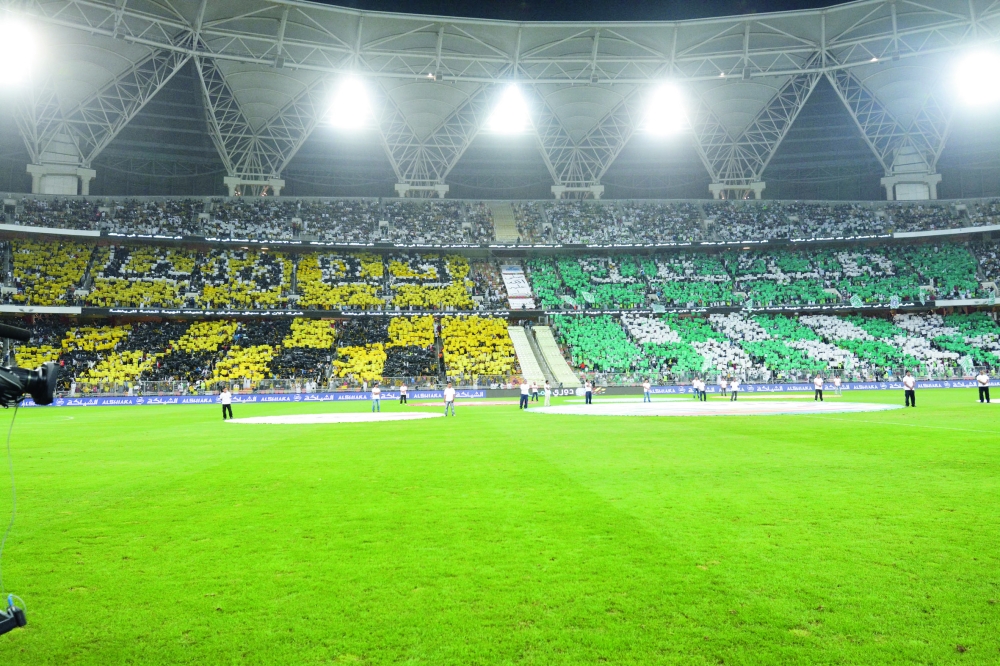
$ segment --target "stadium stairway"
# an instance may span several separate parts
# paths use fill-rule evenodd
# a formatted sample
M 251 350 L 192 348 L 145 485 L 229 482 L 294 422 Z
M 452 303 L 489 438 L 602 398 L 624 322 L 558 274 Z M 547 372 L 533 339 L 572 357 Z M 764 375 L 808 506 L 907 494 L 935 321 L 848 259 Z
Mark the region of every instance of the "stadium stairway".
M 493 218 L 495 233 L 495 238 L 497 242 L 516 242 L 518 238 L 518 233 L 516 221 L 513 209 L 510 203 L 497 201 L 493 201 L 489 203 Z
M 579 379 L 563 357 L 558 345 L 555 340 L 550 327 L 546 326 L 537 326 L 533 329 L 539 349 L 544 360 L 551 372 L 557 384 L 565 388 L 576 388 L 581 385 Z
M 529 328 L 526 332 L 526 337 L 533 352 L 546 379 L 552 386 L 556 386 L 557 383 L 542 354 L 535 337 L 533 333 L 533 328 Z
M 519 326 L 509 326 L 508 330 L 522 374 L 526 381 L 531 381 L 541 384 L 546 380 L 545 375 L 528 339 L 524 328 Z

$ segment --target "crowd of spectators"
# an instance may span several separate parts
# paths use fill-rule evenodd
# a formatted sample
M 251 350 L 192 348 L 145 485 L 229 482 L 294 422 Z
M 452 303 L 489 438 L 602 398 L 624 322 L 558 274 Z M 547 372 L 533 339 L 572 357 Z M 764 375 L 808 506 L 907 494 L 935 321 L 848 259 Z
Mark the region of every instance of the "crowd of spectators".
M 473 300 L 477 301 L 482 309 L 490 310 L 495 309 L 506 309 L 509 305 L 505 286 L 499 269 L 494 261 L 472 261 L 470 277 L 473 283 L 472 292 Z
M 54 198 L 50 200 L 27 198 L 21 200 L 13 216 L 12 224 L 27 226 L 82 230 L 92 230 L 98 227 L 102 218 L 98 203 L 84 198 Z
M 960 210 L 955 206 L 947 202 L 925 203 L 891 203 L 886 205 L 885 212 L 887 219 L 886 226 L 896 232 L 907 232 L 927 230 L 936 230 L 965 227 L 971 226 L 970 218 L 965 210 Z
M 533 202 L 516 202 L 512 204 L 518 235 L 518 244 L 524 244 L 547 243 L 552 242 L 551 226 L 546 227 L 544 215 L 540 210 L 539 206 Z
M 875 247 L 855 250 L 774 250 L 769 252 L 731 249 L 720 254 L 697 252 L 674 252 L 643 256 L 538 258 L 527 261 L 532 289 L 543 307 L 560 309 L 611 308 L 631 309 L 655 304 L 667 307 L 784 306 L 847 303 L 859 298 L 862 304 L 890 304 L 895 296 L 903 304 L 923 303 L 936 298 L 968 299 L 986 296 L 977 274 L 977 260 L 965 246 L 954 244 Z M 992 244 L 975 247 L 985 269 L 991 269 L 990 257 L 997 252 Z
M 290 197 L 270 197 L 215 199 L 170 198 L 126 199 L 83 197 L 23 197 L 8 220 L 17 225 L 106 231 L 118 234 L 132 234 L 266 240 L 365 243 L 384 241 L 402 244 L 441 244 L 490 243 L 495 240 L 491 206 L 479 201 L 421 199 L 298 199 Z M 512 202 L 520 243 L 609 244 L 672 244 L 707 241 L 733 242 L 789 238 L 798 240 L 861 237 L 907 231 L 929 231 L 1000 223 L 1000 200 L 970 201 L 820 203 L 768 200 L 683 202 L 566 200 L 555 202 Z
M 789 238 L 791 232 L 790 225 L 783 208 L 779 202 L 739 202 L 723 201 L 704 204 L 704 213 L 714 233 L 716 239 L 723 241 L 739 241 L 757 239 Z
M 206 231 L 199 222 L 198 213 L 202 210 L 204 205 L 201 201 L 190 199 L 164 199 L 160 200 L 129 200 L 107 202 L 108 213 L 102 213 L 98 223 L 98 229 L 121 234 L 139 234 L 181 236 L 201 236 Z
M 555 317 L 558 338 L 571 365 L 581 372 L 610 376 L 631 375 L 631 382 L 650 376 L 660 381 L 687 382 L 699 377 L 713 383 L 720 377 L 756 381 L 808 381 L 817 374 L 864 381 L 899 378 L 908 370 L 920 377 L 945 378 L 970 374 L 972 366 L 996 369 L 1000 361 L 1000 326 L 988 313 L 946 315 L 906 314 L 892 318 L 876 317 L 816 315 L 790 316 L 738 313 L 695 316 L 628 314 L 618 319 L 607 315 Z
M 859 237 L 886 234 L 885 216 L 877 214 L 876 209 L 869 205 L 849 203 L 841 204 L 804 204 L 791 202 L 783 205 L 789 224 L 788 236 L 792 238 L 820 238 Z
M 474 221 L 469 220 L 466 203 L 458 201 L 411 200 L 394 200 L 383 205 L 383 217 L 388 223 L 388 229 L 381 233 L 381 240 L 397 243 L 438 244 L 486 243 L 493 241 L 492 223 L 487 229 L 486 223 L 493 218 L 484 216 L 482 209 L 478 209 Z

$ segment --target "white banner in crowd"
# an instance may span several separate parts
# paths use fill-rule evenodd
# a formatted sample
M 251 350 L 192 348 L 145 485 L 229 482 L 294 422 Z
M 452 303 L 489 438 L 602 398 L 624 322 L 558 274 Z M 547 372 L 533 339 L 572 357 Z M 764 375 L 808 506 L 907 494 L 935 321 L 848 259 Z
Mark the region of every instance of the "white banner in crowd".
M 511 310 L 530 309 L 536 308 L 530 284 L 520 265 L 502 265 L 501 273 L 508 295 Z

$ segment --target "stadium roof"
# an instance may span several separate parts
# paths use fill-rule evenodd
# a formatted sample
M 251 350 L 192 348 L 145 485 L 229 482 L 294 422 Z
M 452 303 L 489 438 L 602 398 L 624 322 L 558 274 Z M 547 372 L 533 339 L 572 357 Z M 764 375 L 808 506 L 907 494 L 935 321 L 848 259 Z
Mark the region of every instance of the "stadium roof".
M 193 65 L 208 119 L 207 128 L 231 182 L 252 185 L 275 184 L 314 129 L 325 119 L 336 85 L 346 74 L 364 79 L 371 95 L 377 135 L 399 184 L 428 193 L 441 187 L 480 131 L 505 86 L 516 81 L 527 98 L 542 159 L 555 187 L 571 192 L 597 193 L 603 177 L 644 120 L 650 92 L 667 80 L 683 88 L 695 148 L 711 182 L 724 189 L 747 189 L 757 183 L 821 77 L 833 88 L 886 176 L 922 179 L 935 173 L 955 109 L 944 83 L 953 54 L 972 45 L 994 42 L 1000 35 L 1000 4 L 989 0 L 867 0 L 821 9 L 669 22 L 520 22 L 378 13 L 307 2 L 264 0 L 36 0 L 23 3 L 23 12 L 43 25 L 48 64 L 17 116 L 32 164 L 88 167 L 176 73 Z

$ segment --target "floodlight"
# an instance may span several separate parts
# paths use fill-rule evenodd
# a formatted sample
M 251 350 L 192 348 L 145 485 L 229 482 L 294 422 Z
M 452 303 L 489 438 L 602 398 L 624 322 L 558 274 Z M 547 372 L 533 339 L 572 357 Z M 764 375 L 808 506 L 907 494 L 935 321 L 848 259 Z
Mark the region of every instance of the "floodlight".
M 372 111 L 367 88 L 363 82 L 359 79 L 353 77 L 342 80 L 334 95 L 328 114 L 328 120 L 332 126 L 343 129 L 357 129 L 369 123 L 372 115 Z
M 2 17 L 0 21 L 0 88 L 20 86 L 28 80 L 36 64 L 37 59 L 40 55 L 34 31 L 24 22 L 12 17 Z
M 953 80 L 959 97 L 966 105 L 981 107 L 997 104 L 1000 100 L 1000 54 L 994 51 L 982 50 L 967 54 L 958 64 L 955 71 Z
M 505 134 L 516 134 L 526 131 L 530 123 L 530 112 L 518 85 L 512 84 L 506 88 L 489 119 L 488 126 L 494 132 Z
M 684 96 L 678 87 L 670 83 L 666 83 L 661 85 L 652 92 L 647 109 L 645 121 L 645 128 L 649 133 L 660 136 L 666 136 L 676 134 L 683 130 L 687 122 Z

